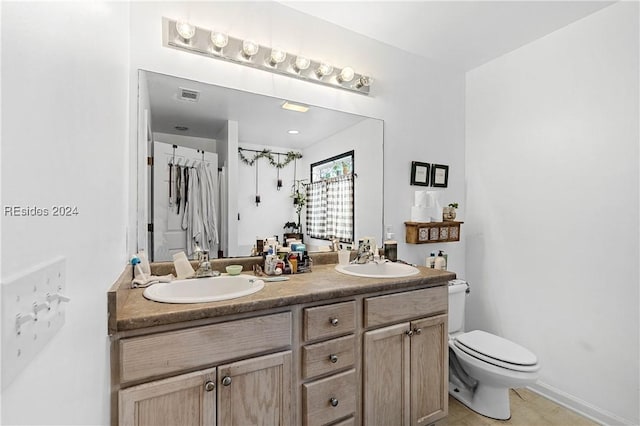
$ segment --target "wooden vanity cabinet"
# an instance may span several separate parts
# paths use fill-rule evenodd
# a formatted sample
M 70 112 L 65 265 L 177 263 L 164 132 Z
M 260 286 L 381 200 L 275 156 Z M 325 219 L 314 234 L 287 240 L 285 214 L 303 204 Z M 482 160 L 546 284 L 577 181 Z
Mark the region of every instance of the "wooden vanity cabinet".
M 290 311 L 271 314 L 121 339 L 117 342 L 118 348 L 120 387 L 118 394 L 118 424 L 137 426 L 211 425 L 240 426 L 251 424 L 291 425 L 293 407 L 291 402 L 292 374 L 292 350 L 287 350 L 265 355 L 257 354 L 291 347 L 292 321 Z M 128 388 L 128 383 L 145 382 Z M 196 371 L 179 375 L 182 371 L 197 369 Z M 174 376 L 153 380 L 158 376 L 173 375 Z
M 216 422 L 216 369 L 212 368 L 167 379 L 154 381 L 125 389 L 119 392 L 119 408 L 118 423 L 123 426 L 165 426 L 186 425 L 214 426 Z
M 390 325 L 364 332 L 363 339 L 363 425 L 390 424 L 410 426 L 430 424 L 446 416 L 448 412 L 448 348 L 447 319 L 445 302 L 447 288 L 434 288 L 365 299 L 365 323 L 379 325 L 383 317 L 392 318 L 411 317 L 418 313 L 427 314 L 433 311 L 436 315 Z M 424 306 L 404 305 L 406 301 L 411 301 Z
M 236 362 L 218 367 L 219 385 L 217 395 L 218 425 L 240 426 L 262 424 L 269 425 L 288 425 L 292 424 L 291 415 L 292 406 L 291 401 L 291 370 L 292 356 L 290 351 Z
M 447 332 L 447 286 L 426 287 L 415 286 L 408 289 L 365 292 L 346 298 L 329 299 L 306 304 L 291 304 L 285 312 L 280 308 L 243 314 L 215 317 L 192 326 L 186 322 L 114 335 L 112 350 L 113 402 L 112 424 L 141 426 L 200 425 L 242 426 L 252 424 L 322 426 L 428 425 L 447 416 L 448 357 Z

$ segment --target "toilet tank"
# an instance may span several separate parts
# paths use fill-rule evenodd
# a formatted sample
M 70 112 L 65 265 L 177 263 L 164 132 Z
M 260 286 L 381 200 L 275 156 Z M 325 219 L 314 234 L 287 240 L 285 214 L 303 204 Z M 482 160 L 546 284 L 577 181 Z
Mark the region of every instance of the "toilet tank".
M 448 293 L 448 330 L 449 334 L 457 332 L 464 331 L 464 321 L 465 305 L 466 291 L 468 287 L 467 281 L 459 280 L 454 280 L 449 282 Z

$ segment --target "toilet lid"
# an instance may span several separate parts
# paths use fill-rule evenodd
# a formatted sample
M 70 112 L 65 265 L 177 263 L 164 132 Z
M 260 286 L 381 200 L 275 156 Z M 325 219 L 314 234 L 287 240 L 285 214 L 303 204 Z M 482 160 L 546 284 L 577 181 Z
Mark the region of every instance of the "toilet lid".
M 507 364 L 507 368 L 518 369 L 517 366 L 535 366 L 537 363 L 537 357 L 527 349 L 508 340 L 480 330 L 475 330 L 470 332 L 462 334 L 456 338 L 455 343 L 457 347 L 471 355 L 492 362 L 497 361 L 501 364 Z

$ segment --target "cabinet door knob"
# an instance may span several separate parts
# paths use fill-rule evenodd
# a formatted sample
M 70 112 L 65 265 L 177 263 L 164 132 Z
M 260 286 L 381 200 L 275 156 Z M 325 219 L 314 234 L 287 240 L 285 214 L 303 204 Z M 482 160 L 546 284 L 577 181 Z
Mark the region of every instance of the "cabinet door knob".
M 335 354 L 331 354 L 329 357 L 330 362 L 332 363 L 336 363 L 338 360 L 338 356 Z
M 417 327 L 413 329 L 414 333 L 417 335 L 421 334 L 422 331 L 421 328 L 417 328 Z
M 339 403 L 338 399 L 334 397 L 330 398 L 329 402 L 332 407 L 337 407 Z
M 339 322 L 338 318 L 332 318 L 331 317 L 330 322 L 332 326 L 337 326 Z
M 406 330 L 405 332 L 406 336 L 410 337 L 414 334 L 413 330 L 409 329 L 411 330 Z
M 222 380 L 222 384 L 225 386 L 229 386 L 232 382 L 232 380 L 230 376 L 225 376 Z
M 207 381 L 204 387 L 207 392 L 210 392 L 214 390 L 215 389 L 215 385 L 214 382 L 210 381 Z

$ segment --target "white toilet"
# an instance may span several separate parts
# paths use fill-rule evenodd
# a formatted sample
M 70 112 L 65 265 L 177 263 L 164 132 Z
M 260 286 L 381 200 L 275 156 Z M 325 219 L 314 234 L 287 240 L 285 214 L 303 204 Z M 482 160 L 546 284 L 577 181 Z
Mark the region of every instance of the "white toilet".
M 510 419 L 509 388 L 523 387 L 536 381 L 540 367 L 536 356 L 527 349 L 508 340 L 480 330 L 464 332 L 464 320 L 465 298 L 469 288 L 468 283 L 460 279 L 449 282 L 449 320 L 448 324 L 450 356 L 449 361 L 449 393 L 466 406 L 478 413 L 494 419 L 505 420 Z

